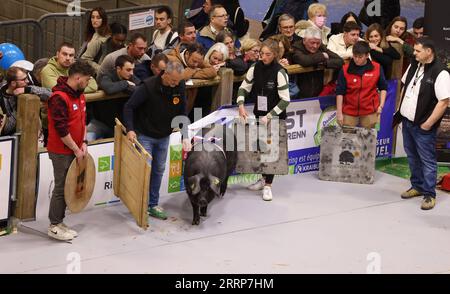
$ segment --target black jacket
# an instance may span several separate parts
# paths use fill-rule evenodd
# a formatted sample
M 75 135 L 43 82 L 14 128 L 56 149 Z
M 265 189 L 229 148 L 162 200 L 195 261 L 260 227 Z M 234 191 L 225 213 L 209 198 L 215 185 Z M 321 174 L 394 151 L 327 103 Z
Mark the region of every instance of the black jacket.
M 379 63 L 382 67 L 385 74 L 387 78 L 390 78 L 393 60 L 397 60 L 401 57 L 399 52 L 389 44 L 389 48 L 383 48 L 383 53 L 380 52 L 375 50 L 370 50 L 370 54 L 373 60 Z
M 329 50 L 323 45 L 319 49 L 316 53 L 311 53 L 305 49 L 302 39 L 293 44 L 294 51 L 292 58 L 293 63 L 298 64 L 304 67 L 313 67 L 324 66 L 331 69 L 340 69 L 344 63 L 343 59 L 341 58 L 335 53 Z M 324 85 L 324 70 L 314 71 L 297 75 L 297 84 L 300 90 L 299 98 L 303 98 L 314 97 L 320 94 Z M 324 57 L 323 52 L 328 54 L 329 60 Z
M 100 88 L 104 90 L 107 95 L 111 95 L 123 92 L 127 94 L 131 95 L 135 88 L 135 86 L 132 86 L 125 80 L 120 79 L 115 69 L 114 71 L 106 73 L 98 77 L 99 83 Z M 141 82 L 137 77 L 133 75 L 130 81 L 137 85 L 136 86 L 140 84 Z
M 6 93 L 8 86 L 4 85 L 0 90 L 0 106 L 3 114 L 6 117 L 2 118 L 7 120 L 2 131 L 0 135 L 12 135 L 16 132 L 17 109 L 17 96 Z
M 275 61 L 270 64 L 266 65 L 261 61 L 259 61 L 255 64 L 254 73 L 253 84 L 252 89 L 249 95 L 250 101 L 255 101 L 254 109 L 253 112 L 257 118 L 264 116 L 268 113 L 280 102 L 280 98 L 278 92 L 278 72 L 285 69 L 277 62 Z M 268 103 L 267 111 L 258 111 L 258 96 L 263 96 L 267 97 L 267 105 Z M 286 110 L 279 114 L 279 119 L 287 119 Z
M 182 80 L 177 87 L 171 88 L 162 84 L 161 75 L 152 77 L 144 81 L 142 85 L 138 87 L 125 105 L 124 110 L 124 120 L 128 131 L 136 131 L 141 134 L 157 139 L 166 137 L 171 134 L 173 129 L 171 125 L 173 117 L 182 115 L 186 115 L 185 84 Z
M 217 4 L 223 5 L 229 15 L 229 25 L 230 29 L 234 32 L 238 39 L 239 38 L 243 37 L 247 32 L 249 28 L 249 21 L 245 17 L 244 13 L 240 5 L 239 0 L 219 0 L 221 1 L 216 0 Z
M 242 57 L 243 56 L 238 56 L 234 59 L 230 59 L 226 60 L 226 67 L 232 69 L 235 76 L 241 76 L 245 74 L 248 70 L 251 65 L 251 64 L 244 61 Z

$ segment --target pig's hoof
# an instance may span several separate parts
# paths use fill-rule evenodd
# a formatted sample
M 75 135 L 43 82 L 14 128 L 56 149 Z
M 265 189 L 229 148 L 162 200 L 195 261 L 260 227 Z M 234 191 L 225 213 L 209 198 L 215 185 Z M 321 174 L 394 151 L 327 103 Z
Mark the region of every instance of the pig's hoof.
M 194 220 L 192 221 L 192 225 L 199 225 L 200 221 L 200 219 L 196 220 Z

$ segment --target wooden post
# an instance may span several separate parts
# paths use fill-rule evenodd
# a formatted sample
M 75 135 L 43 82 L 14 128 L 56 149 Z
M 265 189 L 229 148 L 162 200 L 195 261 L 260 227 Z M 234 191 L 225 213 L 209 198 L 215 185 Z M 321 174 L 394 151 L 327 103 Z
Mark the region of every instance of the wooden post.
M 220 107 L 224 105 L 231 105 L 232 103 L 233 86 L 234 78 L 233 70 L 228 68 L 220 68 L 218 75 L 220 78 L 220 82 L 216 89 L 213 90 L 213 96 L 211 106 L 211 112 L 215 111 Z
M 17 192 L 17 200 L 15 214 L 16 217 L 22 220 L 35 219 L 36 193 L 37 167 L 38 135 L 40 127 L 39 115 L 40 111 L 40 100 L 38 96 L 26 94 L 27 95 L 20 95 L 18 99 L 17 124 L 17 130 L 20 134 L 19 144 Z
M 116 118 L 115 117 L 116 126 L 114 130 L 114 151 L 115 159 L 118 159 L 117 155 L 121 154 L 121 147 L 122 143 L 121 136 L 122 136 L 124 131 L 122 127 L 123 126 L 120 121 Z M 114 194 L 118 197 L 120 198 L 121 193 L 120 192 L 120 173 L 116 172 L 114 172 L 113 179 L 113 184 Z M 120 164 L 121 164 L 120 160 L 115 160 L 114 163 L 114 171 L 120 171 L 121 167 Z

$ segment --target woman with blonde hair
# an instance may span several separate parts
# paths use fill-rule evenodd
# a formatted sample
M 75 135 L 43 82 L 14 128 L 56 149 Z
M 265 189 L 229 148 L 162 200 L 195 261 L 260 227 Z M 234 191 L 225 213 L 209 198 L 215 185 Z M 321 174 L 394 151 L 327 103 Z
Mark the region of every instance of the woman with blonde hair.
M 328 43 L 328 36 L 332 30 L 325 25 L 327 20 L 327 16 L 328 14 L 327 9 L 325 5 L 320 3 L 314 3 L 309 6 L 308 11 L 308 20 L 301 20 L 296 23 L 295 28 L 295 33 L 299 36 L 303 38 L 307 28 L 312 26 L 317 28 L 321 31 L 322 37 L 322 43 L 326 46 Z
M 370 48 L 370 55 L 372 59 L 377 62 L 381 65 L 386 76 L 390 78 L 392 65 L 393 60 L 397 60 L 401 57 L 399 52 L 394 48 L 392 47 L 390 43 L 386 41 L 384 34 L 383 29 L 380 24 L 374 23 L 369 26 L 365 34 L 365 41 L 369 44 Z
M 260 60 L 250 67 L 243 82 L 239 88 L 237 102 L 239 106 L 239 115 L 242 121 L 247 121 L 248 114 L 245 109 L 244 103 L 246 99 L 255 102 L 253 113 L 260 124 L 267 125 L 273 118 L 278 118 L 281 125 L 287 117 L 286 110 L 290 102 L 289 89 L 289 79 L 285 70 L 280 64 L 279 43 L 271 39 L 267 39 L 262 43 Z M 262 197 L 264 201 L 272 201 L 272 193 L 271 186 L 275 175 L 263 174 L 261 179 L 247 188 L 255 191 L 262 190 Z
M 234 59 L 233 62 L 234 66 L 231 66 L 235 72 L 235 75 L 241 75 L 246 73 L 251 66 L 259 60 L 260 54 L 259 56 L 261 46 L 261 42 L 257 40 L 249 38 L 244 40 L 241 44 L 240 50 L 241 54 Z
M 228 59 L 228 49 L 226 45 L 222 43 L 216 43 L 209 49 L 204 58 L 205 63 L 210 65 L 214 67 L 217 71 L 221 67 L 226 65 L 225 61 Z
M 259 60 L 259 56 L 261 44 L 261 42 L 257 40 L 249 38 L 244 40 L 241 45 L 240 52 L 241 50 L 241 56 L 243 57 L 244 61 L 249 63 L 253 63 Z

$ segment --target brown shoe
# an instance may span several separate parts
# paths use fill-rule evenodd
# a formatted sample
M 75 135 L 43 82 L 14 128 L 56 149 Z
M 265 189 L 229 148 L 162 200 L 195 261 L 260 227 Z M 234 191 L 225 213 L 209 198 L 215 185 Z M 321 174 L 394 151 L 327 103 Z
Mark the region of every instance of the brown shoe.
M 434 197 L 429 196 L 425 196 L 422 202 L 421 209 L 424 210 L 429 210 L 433 208 L 434 208 L 436 201 Z
M 422 196 L 422 193 L 413 188 L 410 189 L 402 193 L 401 196 L 402 199 L 409 199 L 415 197 Z

